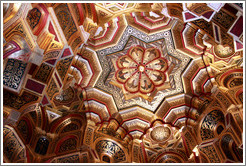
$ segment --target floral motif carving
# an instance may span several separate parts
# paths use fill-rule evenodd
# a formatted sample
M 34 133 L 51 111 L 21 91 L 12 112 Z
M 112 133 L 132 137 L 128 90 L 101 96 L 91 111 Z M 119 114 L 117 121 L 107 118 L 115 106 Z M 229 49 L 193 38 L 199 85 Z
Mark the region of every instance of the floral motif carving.
M 134 93 L 138 93 L 143 94 L 149 96 L 152 92 L 157 89 L 155 88 L 163 85 L 166 79 L 165 73 L 168 67 L 167 60 L 161 56 L 160 51 L 156 48 L 148 48 L 146 49 L 140 46 L 135 46 L 130 48 L 127 54 L 122 56 L 118 58 L 116 63 L 117 69 L 115 76 L 117 81 L 124 86 L 124 88 L 127 92 Z
M 230 28 L 231 24 L 231 23 L 235 21 L 235 17 L 232 16 L 228 14 L 222 10 L 221 10 L 215 14 L 213 18 L 214 22 L 215 21 L 224 28 L 226 29 Z
M 68 57 L 70 58 L 63 59 L 59 61 L 59 63 L 56 68 L 57 68 L 57 70 L 62 80 L 64 80 L 69 67 L 73 58 L 74 57 Z
M 38 100 L 38 97 L 31 94 L 27 92 L 22 92 L 24 93 L 20 96 L 18 96 L 6 90 L 3 91 L 4 100 L 3 98 L 3 103 L 4 105 L 18 110 L 19 109 L 23 106 L 27 104 Z
M 158 141 L 158 142 L 167 140 L 170 136 L 171 134 L 171 129 L 170 131 L 169 127 L 159 126 L 155 128 L 151 131 L 151 138 L 156 141 Z
M 55 82 L 54 79 L 51 79 L 51 81 L 46 91 L 48 96 L 50 97 L 48 98 L 54 98 L 52 97 L 56 94 L 55 93 L 59 92 L 59 91 Z
M 30 135 L 33 134 L 28 131 L 30 131 L 29 128 L 28 124 L 26 120 L 20 120 L 17 126 L 17 128 L 21 134 L 23 138 L 26 142 L 28 142 L 30 138 Z
M 13 59 L 9 59 L 3 73 L 3 85 L 7 86 L 13 89 L 17 90 L 20 84 L 26 68 L 27 64 L 22 62 L 18 60 Z
M 40 20 L 41 16 L 41 12 L 38 10 L 40 9 L 34 8 L 31 10 L 30 11 L 27 16 L 27 21 L 31 28 L 32 29 L 34 29 L 36 27 Z
M 123 150 L 115 143 L 111 141 L 106 140 L 103 140 L 99 141 L 96 145 L 96 149 L 98 154 L 100 155 L 104 153 L 106 153 L 113 156 L 114 162 L 119 163 L 117 162 L 122 162 L 126 160 L 126 156 Z
M 58 20 L 60 24 L 62 29 L 64 32 L 64 34 L 67 40 L 69 41 L 69 40 L 74 33 L 77 32 L 77 29 L 74 21 L 70 13 L 70 11 L 67 4 L 59 4 L 54 10 Z
M 59 158 L 58 160 L 57 158 L 57 163 L 79 163 L 79 155 L 77 154 L 69 156 Z
M 79 126 L 73 123 L 71 123 L 65 127 L 64 128 L 61 133 L 64 133 L 77 130 L 78 128 L 79 130 Z
M 70 139 L 65 140 L 62 144 L 59 149 L 59 153 L 61 153 L 67 151 L 73 150 L 76 149 L 77 143 L 76 139 L 72 138 L 68 138 Z
M 217 152 L 216 152 L 214 147 L 212 145 L 208 145 L 210 146 L 202 147 L 200 150 L 205 154 L 206 154 L 209 159 L 211 163 L 219 163 L 220 161 L 219 156 L 218 158 Z
M 201 136 L 202 140 L 206 140 L 214 138 L 214 134 L 213 130 L 216 126 L 219 121 L 224 122 L 224 116 L 222 112 L 217 110 L 214 110 L 210 112 L 204 119 L 201 126 Z
M 36 79 L 45 83 L 47 82 L 49 77 L 52 72 L 52 68 L 53 69 L 51 66 L 44 63 L 42 63 L 40 67 L 35 76 L 35 80 Z
M 20 141 L 19 137 L 13 131 L 13 129 L 8 126 L 5 126 L 3 129 L 3 137 L 5 141 L 4 140 L 3 148 L 3 152 L 5 156 L 9 161 L 14 162 L 16 158 L 18 159 L 20 157 L 22 157 L 19 159 L 24 159 L 25 158 L 25 154 L 20 155 L 22 152 L 22 151 L 24 148 Z M 20 156 L 18 156 L 19 154 Z

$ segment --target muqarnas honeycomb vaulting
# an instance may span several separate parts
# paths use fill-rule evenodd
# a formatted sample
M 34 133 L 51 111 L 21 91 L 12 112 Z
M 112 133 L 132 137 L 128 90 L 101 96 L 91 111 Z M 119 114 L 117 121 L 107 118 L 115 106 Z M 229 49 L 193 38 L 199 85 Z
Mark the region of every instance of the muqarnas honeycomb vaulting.
M 27 3 L 3 3 L 3 79 L 3 163 L 11 163 L 77 163 L 198 163 L 210 163 L 243 162 L 243 26 L 243 4 L 237 3 L 55 3 Z

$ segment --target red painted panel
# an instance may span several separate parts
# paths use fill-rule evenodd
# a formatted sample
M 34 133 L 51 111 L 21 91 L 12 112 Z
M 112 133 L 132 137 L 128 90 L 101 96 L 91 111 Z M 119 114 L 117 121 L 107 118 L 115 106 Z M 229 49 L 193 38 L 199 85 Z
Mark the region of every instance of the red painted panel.
M 39 83 L 33 80 L 29 79 L 28 78 L 25 88 L 26 88 L 36 92 L 40 94 L 42 94 L 42 93 L 44 89 L 45 85 Z
M 56 61 L 56 59 L 52 59 L 52 60 L 45 61 L 48 63 L 52 65 L 54 65 Z
M 215 11 L 210 11 L 204 14 L 202 15 L 206 18 L 209 19 L 213 13 Z
M 47 98 L 45 94 L 42 101 L 43 106 L 44 105 L 45 105 L 49 103 L 48 99 Z
M 32 64 L 28 73 L 28 74 L 32 75 L 34 72 L 37 66 L 38 65 Z
M 195 16 L 188 12 L 186 12 L 185 15 L 186 20 L 190 19 L 195 18 Z
M 243 48 L 243 46 L 240 42 L 236 41 L 236 46 L 238 50 Z
M 231 28 L 230 32 L 238 37 L 242 34 L 243 30 L 243 16 L 240 16 L 240 17 L 234 25 L 232 29 Z
M 227 3 L 226 3 L 223 8 L 224 9 L 225 9 L 233 14 L 237 15 L 235 14 L 239 11 L 233 7 Z
M 71 53 L 69 49 L 70 48 L 66 48 L 63 53 L 62 57 L 65 57 L 71 55 Z
M 57 35 L 51 22 L 50 23 L 48 29 L 50 33 L 54 35 L 55 37 L 55 41 L 59 42 Z

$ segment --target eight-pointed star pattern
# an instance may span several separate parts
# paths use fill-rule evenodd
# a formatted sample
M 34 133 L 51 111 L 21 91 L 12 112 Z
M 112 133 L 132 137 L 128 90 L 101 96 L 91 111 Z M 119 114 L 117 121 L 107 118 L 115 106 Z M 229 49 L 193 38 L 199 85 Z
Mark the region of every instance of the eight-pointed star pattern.
M 99 78 L 96 83 L 95 87 L 104 91 L 112 95 L 115 101 L 117 108 L 121 110 L 135 106 L 139 106 L 154 112 L 165 97 L 177 94 L 183 92 L 183 88 L 181 76 L 183 70 L 189 62 L 190 58 L 188 56 L 177 51 L 174 47 L 172 36 L 169 30 L 148 35 L 130 26 L 128 26 L 125 30 L 121 38 L 115 46 L 110 47 L 96 51 L 103 70 Z M 129 62 L 129 64 L 125 62 L 119 64 L 124 60 Z M 160 63 L 163 63 L 164 67 L 161 67 Z M 144 85 L 150 86 L 148 88 Z M 144 62 L 141 62 L 142 58 Z M 141 72 L 141 78 L 139 77 Z M 139 85 L 134 88 L 137 84 Z M 124 67 L 129 67 L 124 69 Z M 139 60 L 137 57 L 138 54 Z M 155 54 L 156 60 L 154 57 Z

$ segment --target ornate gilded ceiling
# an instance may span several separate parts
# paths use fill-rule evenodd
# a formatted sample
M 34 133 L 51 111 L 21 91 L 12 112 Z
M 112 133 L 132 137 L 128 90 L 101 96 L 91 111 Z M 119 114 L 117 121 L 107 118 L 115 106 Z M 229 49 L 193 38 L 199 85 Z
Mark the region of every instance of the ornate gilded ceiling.
M 243 25 L 243 6 L 239 3 L 3 3 L 3 71 L 3 162 L 42 163 L 180 163 L 243 163 Z
M 184 92 L 183 91 L 183 86 L 181 80 L 181 73 L 188 63 L 190 58 L 182 53 L 178 53 L 174 48 L 171 32 L 167 30 L 150 35 L 148 35 L 130 26 L 128 26 L 125 30 L 122 37 L 116 45 L 112 47 L 96 51 L 102 66 L 103 71 L 96 85 L 100 89 L 112 94 L 115 99 L 116 104 L 119 110 L 134 106 L 140 106 L 154 112 L 165 97 Z

